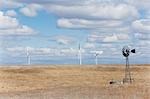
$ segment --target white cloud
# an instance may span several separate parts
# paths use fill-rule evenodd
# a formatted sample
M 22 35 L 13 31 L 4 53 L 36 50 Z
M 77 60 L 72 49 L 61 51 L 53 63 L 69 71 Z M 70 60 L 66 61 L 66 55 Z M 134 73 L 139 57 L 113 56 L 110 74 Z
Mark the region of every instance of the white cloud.
M 91 54 L 99 54 L 99 55 L 103 53 L 103 51 L 99 50 L 101 51 L 97 50 L 93 50 L 95 51 L 90 51 Z
M 66 18 L 60 18 L 62 19 L 58 19 L 57 23 L 58 27 L 70 29 L 80 29 L 91 30 L 95 32 L 96 30 L 96 32 L 109 33 L 113 33 L 111 32 L 118 33 L 129 33 L 133 32 L 131 30 L 131 25 L 132 21 L 118 20 L 93 20 L 89 19 L 91 20 L 85 19 L 74 19 L 70 18 L 72 19 Z
M 132 28 L 133 26 L 134 31 L 141 33 L 150 33 L 150 19 L 139 19 L 141 20 L 137 20 L 132 23 Z
M 33 3 L 42 4 L 55 4 L 68 5 L 79 5 L 92 3 L 92 2 L 96 0 L 79 0 L 71 1 L 71 2 L 68 0 L 16 0 L 16 1 L 25 3 L 29 4 Z
M 137 10 L 137 9 L 132 6 L 125 4 L 116 4 L 104 3 L 92 4 L 94 3 L 87 5 L 76 5 L 72 6 L 56 5 L 50 4 L 46 6 L 47 10 L 48 10 L 53 13 L 57 14 L 59 16 L 69 18 L 75 18 L 92 19 L 126 19 L 124 20 L 129 19 L 134 19 L 138 17 L 139 15 L 138 11 Z M 110 10 L 111 8 L 111 12 Z
M 145 13 L 145 17 L 146 19 L 150 19 L 150 10 L 147 10 Z
M 116 35 L 111 35 L 113 36 L 108 36 L 103 39 L 103 42 L 114 42 L 118 41 L 118 39 Z
M 150 40 L 150 34 L 146 33 L 147 34 L 140 33 L 136 33 L 135 32 L 134 37 L 140 40 Z
M 149 57 L 150 51 L 150 41 L 148 40 L 140 40 L 134 44 L 137 54 L 134 54 L 138 57 L 145 56 Z
M 4 13 L 6 14 L 4 15 L 13 17 L 17 16 L 17 14 L 14 10 L 9 10 Z
M 39 12 L 42 8 L 42 6 L 37 4 L 30 4 L 20 9 L 20 12 L 26 16 L 31 17 L 33 17 L 37 15 L 38 14 L 38 10 Z
M 61 18 L 63 19 L 59 19 L 57 22 L 57 25 L 60 27 L 65 28 L 69 28 L 78 29 L 82 28 L 89 29 L 104 28 L 112 28 L 119 27 L 124 25 L 124 22 L 123 21 L 115 20 L 92 20 L 78 19 L 69 19 Z
M 19 36 L 24 35 L 22 36 L 28 35 L 32 35 L 37 33 L 31 28 L 27 26 L 23 26 L 15 29 L 3 29 L 1 30 L 0 28 L 0 35 L 3 36 L 15 35 Z
M 0 29 L 14 28 L 19 26 L 19 23 L 16 18 L 8 17 L 10 16 L 5 16 L 3 12 L 0 11 Z
M 26 50 L 22 47 L 15 47 L 11 48 L 6 48 L 7 51 L 13 52 L 17 51 L 15 52 L 20 51 L 24 51 Z
M 95 48 L 95 45 L 92 43 L 85 43 L 84 48 L 88 49 Z
M 8 53 L 12 53 L 9 55 L 25 55 L 26 57 L 27 52 L 27 48 L 28 48 L 28 53 L 31 55 L 54 55 L 58 54 L 58 51 L 56 49 L 46 48 L 40 48 L 27 47 L 9 47 L 11 48 L 6 48 L 6 51 L 8 51 Z
M 7 35 L 29 35 L 37 33 L 31 28 L 25 25 L 21 25 L 16 18 L 13 18 L 9 16 L 4 15 L 4 13 L 0 11 L 0 35 L 6 36 Z
M 135 6 L 139 9 L 146 9 L 150 8 L 150 1 L 148 0 L 126 0 L 124 1 L 131 5 Z
M 15 8 L 22 7 L 24 5 L 21 3 L 17 2 L 14 0 L 0 0 L 0 9 L 9 8 Z
M 129 40 L 130 39 L 129 34 L 121 33 L 120 34 L 116 34 L 117 38 L 120 40 Z
M 56 48 L 40 48 L 28 47 L 30 49 L 28 50 L 30 55 L 32 56 L 36 55 L 40 55 L 53 56 L 69 56 L 78 55 L 78 49 L 70 48 L 64 48 L 60 49 Z M 11 48 L 6 48 L 6 52 L 7 50 L 9 54 L 10 52 L 10 55 L 14 56 L 18 55 L 22 55 L 26 56 L 27 51 L 27 47 L 10 47 Z M 84 52 L 84 50 L 81 51 Z
M 58 35 L 60 36 L 55 36 L 50 39 L 54 41 L 55 41 L 60 44 L 66 45 L 71 44 L 74 42 L 74 38 L 68 36 Z
M 78 49 L 69 48 L 67 49 L 61 49 L 60 52 L 61 54 L 66 55 L 78 55 Z
M 105 42 L 109 42 L 109 43 L 114 42 L 118 42 L 121 41 L 119 42 L 129 40 L 130 38 L 128 34 L 124 34 L 118 33 L 120 34 L 116 33 L 112 33 L 114 34 L 108 33 L 93 33 L 89 35 L 87 39 L 89 42 L 102 42 L 100 43 Z

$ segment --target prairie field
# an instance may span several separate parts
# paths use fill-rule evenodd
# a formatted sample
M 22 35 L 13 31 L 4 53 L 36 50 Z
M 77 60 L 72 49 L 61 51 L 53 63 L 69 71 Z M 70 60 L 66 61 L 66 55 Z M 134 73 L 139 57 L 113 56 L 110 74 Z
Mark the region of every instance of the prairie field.
M 75 65 L 41 65 L 35 66 L 1 66 L 0 69 L 0 99 L 150 99 L 150 65 L 132 65 L 131 68 L 131 74 L 133 78 L 133 82 L 131 84 L 127 83 L 123 84 L 122 80 L 124 77 L 124 70 L 125 66 L 123 65 L 85 65 L 81 66 Z M 108 83 L 113 80 L 117 82 L 114 84 L 110 84 Z

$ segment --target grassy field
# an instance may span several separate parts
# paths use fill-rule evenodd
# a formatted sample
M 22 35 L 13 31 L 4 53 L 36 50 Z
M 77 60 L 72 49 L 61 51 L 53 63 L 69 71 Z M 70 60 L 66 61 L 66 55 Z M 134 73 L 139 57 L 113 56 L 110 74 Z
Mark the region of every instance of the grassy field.
M 133 83 L 131 84 L 123 84 L 119 83 L 111 85 L 109 83 L 110 80 L 122 81 L 122 80 L 124 76 L 124 66 L 122 65 L 99 65 L 95 66 L 89 65 L 90 66 L 85 65 L 81 67 L 76 65 L 56 66 L 50 65 L 52 66 L 44 66 L 40 65 L 42 66 L 22 66 L 7 67 L 1 66 L 0 69 L 0 99 L 150 99 L 150 65 L 135 65 L 131 66 L 132 77 L 134 78 Z

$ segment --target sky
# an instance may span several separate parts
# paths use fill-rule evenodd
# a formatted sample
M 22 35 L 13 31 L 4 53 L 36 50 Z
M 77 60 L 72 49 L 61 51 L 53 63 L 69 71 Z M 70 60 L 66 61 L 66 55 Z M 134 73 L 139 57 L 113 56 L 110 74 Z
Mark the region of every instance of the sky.
M 98 64 L 122 64 L 126 61 L 122 54 L 122 48 L 125 46 L 129 46 L 130 49 L 137 49 L 135 54 L 130 53 L 130 62 L 134 64 L 146 64 L 150 63 L 150 0 L 0 0 L 0 64 L 27 64 L 27 49 L 29 49 L 29 53 L 31 58 L 31 64 L 78 64 L 79 62 L 78 55 L 79 57 L 79 43 L 81 48 L 82 58 L 83 64 L 95 64 L 95 57 L 96 53 L 103 52 L 98 55 Z

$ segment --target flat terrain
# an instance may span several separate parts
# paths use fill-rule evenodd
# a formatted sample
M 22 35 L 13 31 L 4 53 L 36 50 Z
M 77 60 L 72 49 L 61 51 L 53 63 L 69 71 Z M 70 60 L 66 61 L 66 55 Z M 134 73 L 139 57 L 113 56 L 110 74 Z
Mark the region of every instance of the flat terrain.
M 131 84 L 122 84 L 121 82 L 124 76 L 124 65 L 96 65 L 98 66 L 90 65 L 83 65 L 82 67 L 75 65 L 58 66 L 56 65 L 44 66 L 40 65 L 42 66 L 13 66 L 9 67 L 3 66 L 0 67 L 0 99 L 150 99 L 150 65 L 135 65 L 131 66 L 131 70 L 133 78 L 133 83 Z M 114 80 L 118 82 L 115 84 L 109 84 L 110 80 Z

